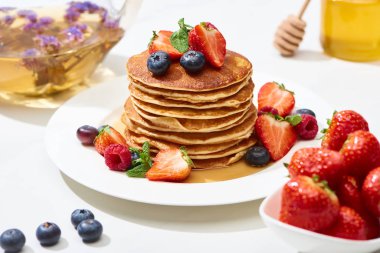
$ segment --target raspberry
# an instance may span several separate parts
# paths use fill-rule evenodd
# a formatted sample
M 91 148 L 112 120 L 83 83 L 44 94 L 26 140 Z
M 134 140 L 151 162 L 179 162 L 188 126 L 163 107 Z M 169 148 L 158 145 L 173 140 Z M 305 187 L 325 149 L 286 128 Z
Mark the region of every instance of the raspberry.
M 266 106 L 262 107 L 258 113 L 258 117 L 259 116 L 265 113 L 270 113 L 274 115 L 278 115 L 278 110 L 275 108 L 269 106 Z
M 308 140 L 314 139 L 318 132 L 318 127 L 317 120 L 312 116 L 307 114 L 303 114 L 302 116 L 301 114 L 302 120 L 299 124 L 295 126 L 295 129 L 298 135 L 301 139 Z
M 104 156 L 106 165 L 112 170 L 119 171 L 125 171 L 130 167 L 131 163 L 131 154 L 129 150 L 126 146 L 119 144 L 111 144 L 105 149 Z

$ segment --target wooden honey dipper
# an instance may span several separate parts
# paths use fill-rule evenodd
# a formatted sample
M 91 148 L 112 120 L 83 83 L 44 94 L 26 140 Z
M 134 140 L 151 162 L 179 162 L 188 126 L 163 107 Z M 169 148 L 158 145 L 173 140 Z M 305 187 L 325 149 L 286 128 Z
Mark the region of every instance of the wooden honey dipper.
M 310 1 L 311 0 L 305 0 L 305 1 L 298 15 L 299 16 L 291 15 L 285 20 L 281 24 L 277 29 L 275 36 L 274 45 L 279 52 L 283 56 L 292 56 L 298 48 L 302 40 L 305 33 L 305 29 L 306 25 L 305 21 L 302 20 L 302 17 Z

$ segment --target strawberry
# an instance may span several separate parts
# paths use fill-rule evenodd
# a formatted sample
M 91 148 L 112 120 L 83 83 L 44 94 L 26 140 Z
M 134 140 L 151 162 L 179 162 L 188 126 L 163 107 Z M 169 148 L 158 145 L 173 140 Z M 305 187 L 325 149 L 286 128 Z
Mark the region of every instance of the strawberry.
M 345 170 L 343 156 L 339 152 L 320 148 L 302 148 L 294 153 L 288 166 L 288 169 L 291 176 L 294 177 L 298 175 L 312 176 L 316 175 L 322 180 L 326 180 L 330 186 L 336 186 L 341 179 L 341 177 L 345 174 Z
M 268 82 L 261 87 L 258 94 L 258 111 L 267 106 L 274 108 L 278 110 L 278 114 L 283 117 L 290 114 L 294 107 L 295 103 L 294 92 L 287 90 L 283 84 L 279 84 L 275 82 Z
M 372 169 L 380 165 L 380 145 L 378 141 L 374 135 L 367 131 L 360 130 L 352 133 L 348 135 L 348 137 L 340 151 L 344 158 L 345 163 L 349 173 L 350 174 L 357 177 L 359 180 L 364 178 L 368 173 Z
M 379 218 L 380 218 L 380 167 L 377 167 L 368 173 L 363 183 L 362 190 L 363 199 L 366 206 L 372 214 Z
M 372 215 L 373 214 L 368 213 L 368 211 L 364 211 L 366 212 L 360 213 L 362 218 L 365 220 L 367 227 L 367 239 L 374 239 L 379 237 L 380 235 L 380 220 Z
M 292 147 L 295 143 L 297 139 L 297 135 L 293 127 L 289 122 L 285 120 L 280 117 L 277 117 L 271 114 L 263 114 L 258 116 L 257 120 L 255 124 L 255 130 L 258 137 L 269 152 L 271 159 L 275 161 L 280 159 L 287 154 Z M 294 115 L 296 116 L 301 117 L 298 115 Z
M 153 31 L 153 36 L 149 44 L 149 53 L 151 54 L 157 51 L 163 51 L 167 52 L 172 60 L 174 60 L 179 59 L 182 55 L 183 54 L 173 47 L 170 41 L 170 38 L 173 33 L 174 32 L 162 30 L 157 33 Z
M 332 225 L 338 216 L 339 212 L 339 202 L 337 196 L 328 187 L 326 181 L 318 182 L 317 177 L 310 178 L 310 177 L 299 175 L 289 180 L 283 188 L 282 195 L 280 215 L 279 219 L 288 224 L 312 231 L 320 231 L 326 229 Z
M 359 114 L 354 111 L 348 110 L 344 110 L 346 111 L 335 112 L 331 120 L 328 120 L 328 129 L 325 129 L 321 132 L 325 133 L 322 142 L 322 147 L 325 148 L 334 150 L 339 151 L 343 145 L 349 134 L 357 130 L 364 130 L 368 131 L 369 130 L 367 121 Z
M 205 56 L 206 60 L 213 66 L 219 68 L 223 66 L 224 61 L 226 53 L 226 40 L 220 32 L 214 25 L 209 22 L 202 22 L 194 27 L 189 33 L 189 45 L 192 50 L 198 51 L 202 52 Z
M 190 174 L 192 165 L 192 161 L 188 156 L 185 149 L 183 147 L 179 148 L 174 148 L 160 151 L 155 158 L 154 162 L 150 170 L 146 173 L 146 177 L 150 180 L 155 181 L 168 181 L 177 182 L 185 180 Z
M 94 145 L 99 154 L 104 155 L 105 150 L 109 145 L 114 144 L 120 144 L 126 146 L 127 146 L 127 144 L 125 138 L 116 130 L 112 127 L 108 125 L 102 128 L 97 136 L 94 141 Z
M 366 223 L 362 217 L 353 209 L 345 206 L 341 206 L 339 212 L 339 216 L 338 214 L 337 220 L 333 226 L 322 233 L 332 236 L 342 238 L 356 240 L 367 240 L 366 227 Z
M 363 207 L 362 202 L 359 183 L 358 182 L 355 177 L 354 177 L 346 175 L 340 180 L 340 183 L 337 191 L 337 195 L 339 199 L 341 204 L 349 207 L 361 214 L 365 211 Z

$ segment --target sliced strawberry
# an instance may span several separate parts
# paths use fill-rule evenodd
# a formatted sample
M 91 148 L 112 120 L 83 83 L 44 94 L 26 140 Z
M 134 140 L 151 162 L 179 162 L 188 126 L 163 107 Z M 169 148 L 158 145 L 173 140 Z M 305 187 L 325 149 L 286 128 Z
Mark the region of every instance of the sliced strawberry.
M 183 54 L 173 47 L 170 41 L 170 38 L 173 33 L 174 32 L 162 30 L 157 33 L 154 32 L 153 36 L 150 43 L 149 44 L 149 53 L 151 54 L 157 51 L 163 51 L 167 52 L 172 60 L 174 60 L 179 59 L 182 55 Z
M 226 53 L 226 40 L 220 32 L 214 25 L 209 22 L 203 22 L 194 27 L 189 33 L 189 44 L 191 49 L 193 50 L 202 52 L 205 55 L 206 59 L 212 66 L 220 68 L 223 65 Z
M 283 117 L 290 114 L 294 107 L 295 103 L 294 92 L 287 90 L 283 84 L 279 84 L 275 82 L 268 82 L 261 87 L 258 94 L 258 111 L 265 107 L 270 107 L 274 108 L 278 110 L 279 115 Z
M 116 130 L 112 127 L 107 125 L 101 130 L 97 136 L 94 141 L 94 145 L 99 154 L 104 155 L 105 150 L 109 145 L 114 144 L 120 144 L 126 146 L 127 146 L 127 144 L 125 138 Z
M 155 181 L 166 181 L 177 182 L 185 180 L 189 176 L 191 171 L 192 163 L 190 159 L 187 155 L 185 150 L 182 148 L 178 149 L 177 147 L 172 149 L 162 150 L 158 153 L 150 170 L 146 173 L 146 177 L 150 180 Z
M 255 130 L 258 137 L 266 148 L 267 148 L 270 154 L 271 158 L 275 161 L 280 159 L 288 153 L 295 143 L 297 139 L 297 135 L 292 125 L 288 122 L 284 120 L 279 120 L 275 118 L 272 114 L 264 114 L 259 116 L 255 124 Z

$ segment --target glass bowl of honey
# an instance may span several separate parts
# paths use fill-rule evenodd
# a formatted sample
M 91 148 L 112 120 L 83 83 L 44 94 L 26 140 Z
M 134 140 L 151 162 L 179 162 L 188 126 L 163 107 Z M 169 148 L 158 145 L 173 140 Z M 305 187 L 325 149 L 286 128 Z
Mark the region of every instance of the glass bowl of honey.
M 0 73 L 0 98 L 12 103 L 33 107 L 57 107 L 59 103 L 54 102 L 54 97 L 64 92 L 73 95 L 88 85 L 88 81 L 91 76 L 110 50 L 121 40 L 125 31 L 123 20 L 126 6 L 126 0 L 116 7 L 111 0 L 100 0 L 98 1 L 73 1 L 60 5 L 51 5 L 35 8 L 0 7 Z

